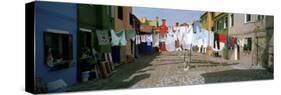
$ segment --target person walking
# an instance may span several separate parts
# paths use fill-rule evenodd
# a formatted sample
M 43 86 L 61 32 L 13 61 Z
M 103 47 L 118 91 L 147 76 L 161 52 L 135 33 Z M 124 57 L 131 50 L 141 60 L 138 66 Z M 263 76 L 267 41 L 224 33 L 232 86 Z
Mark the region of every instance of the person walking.
M 183 31 L 182 39 L 182 43 L 184 52 L 184 71 L 189 70 L 190 68 L 191 59 L 192 45 L 193 33 L 193 29 L 191 25 L 187 24 L 185 24 L 181 29 L 181 31 Z M 188 59 L 187 57 L 189 57 L 189 61 Z

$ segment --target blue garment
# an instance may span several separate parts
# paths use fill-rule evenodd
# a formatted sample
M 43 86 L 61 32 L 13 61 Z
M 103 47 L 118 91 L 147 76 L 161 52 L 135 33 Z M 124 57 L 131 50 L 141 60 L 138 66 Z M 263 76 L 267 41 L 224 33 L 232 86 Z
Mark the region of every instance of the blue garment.
M 200 23 L 198 20 L 196 21 L 192 24 L 193 30 L 195 33 L 199 33 L 201 31 L 200 28 L 201 30 Z
M 227 39 L 227 45 L 226 45 L 229 50 L 231 47 L 231 37 L 228 36 Z

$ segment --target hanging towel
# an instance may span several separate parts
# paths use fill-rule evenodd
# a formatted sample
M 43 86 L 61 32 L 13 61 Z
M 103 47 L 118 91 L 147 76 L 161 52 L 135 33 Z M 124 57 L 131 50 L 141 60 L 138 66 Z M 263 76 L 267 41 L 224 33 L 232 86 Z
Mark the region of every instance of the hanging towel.
M 159 47 L 159 40 L 160 42 L 159 36 L 159 32 L 154 31 L 153 40 L 153 47 Z
M 153 42 L 153 38 L 151 34 L 147 34 L 146 37 L 146 42 Z
M 138 45 L 142 42 L 141 41 L 140 35 L 136 35 L 136 45 Z
M 176 37 L 174 32 L 173 32 L 171 28 L 169 28 L 168 31 L 166 43 L 166 47 L 167 51 L 175 51 L 175 38 L 176 40 L 175 36 Z
M 209 46 L 211 47 L 215 46 L 213 45 L 214 41 L 214 33 L 213 32 L 209 32 Z
M 141 42 L 145 43 L 146 41 L 146 35 L 141 35 Z
M 111 30 L 111 39 L 112 37 L 111 45 L 114 46 L 119 46 L 121 38 L 122 37 L 117 36 L 116 32 L 113 30 Z
M 127 43 L 126 36 L 125 32 L 123 30 L 120 41 L 121 45 L 122 46 L 126 46 Z
M 122 45 L 120 46 L 125 46 L 127 42 L 126 39 L 125 32 L 124 31 L 118 32 L 113 31 L 115 30 L 111 30 L 111 39 L 112 37 L 111 45 L 113 46 L 117 46 Z
M 131 39 L 135 37 L 136 34 L 135 29 L 127 29 L 126 32 L 126 37 L 127 39 Z

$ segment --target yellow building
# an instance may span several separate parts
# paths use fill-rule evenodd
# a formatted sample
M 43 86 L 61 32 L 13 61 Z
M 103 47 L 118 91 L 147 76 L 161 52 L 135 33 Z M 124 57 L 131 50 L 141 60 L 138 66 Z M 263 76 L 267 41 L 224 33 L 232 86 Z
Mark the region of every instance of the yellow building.
M 210 31 L 214 31 L 214 19 L 215 17 L 220 15 L 222 13 L 220 12 L 205 12 L 200 18 L 200 23 L 202 28 L 207 30 Z

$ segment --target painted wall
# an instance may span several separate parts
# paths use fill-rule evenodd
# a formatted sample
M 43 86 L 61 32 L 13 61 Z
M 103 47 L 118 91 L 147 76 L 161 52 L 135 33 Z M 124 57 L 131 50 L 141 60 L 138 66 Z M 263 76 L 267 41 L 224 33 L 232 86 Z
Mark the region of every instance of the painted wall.
M 240 39 L 247 38 L 252 38 L 252 48 L 250 52 L 249 53 L 243 51 L 242 47 L 241 47 L 239 55 L 240 55 L 240 60 L 245 63 L 251 64 L 252 63 L 256 63 L 260 64 L 263 62 L 264 58 L 263 56 L 265 56 L 266 59 L 267 57 L 267 49 L 270 48 L 268 44 L 273 44 L 273 42 L 268 41 L 268 38 L 272 38 L 273 36 L 273 31 L 270 31 L 270 29 L 273 29 L 273 17 L 271 16 L 265 16 L 264 19 L 260 20 L 258 20 L 258 15 L 252 14 L 251 17 L 251 21 L 249 22 L 245 22 L 245 14 L 234 14 L 234 25 L 231 27 L 229 27 L 229 33 L 227 33 L 231 36 L 236 37 Z M 259 26 L 261 30 L 259 30 L 264 32 L 255 33 L 257 26 Z M 231 55 L 231 58 L 233 58 L 234 54 Z M 259 47 L 256 46 L 258 45 Z
M 76 65 L 77 61 L 76 57 L 77 53 L 77 44 L 76 40 L 77 26 L 77 5 L 75 4 L 63 3 L 41 2 L 36 2 L 35 7 L 35 17 L 36 47 L 36 61 L 35 65 L 36 71 L 36 77 L 40 77 L 43 81 L 48 82 L 54 81 L 60 79 L 64 80 L 66 82 L 68 86 L 71 85 L 75 84 L 77 81 L 76 75 L 77 69 Z M 69 68 L 64 69 L 56 71 L 50 71 L 48 65 L 47 67 L 44 61 L 45 56 L 44 53 L 44 36 L 43 38 L 44 32 L 48 29 L 56 29 L 70 32 L 72 34 L 72 38 L 73 44 L 72 42 L 73 48 L 72 52 L 73 59 L 71 64 Z
M 118 16 L 118 7 L 116 6 L 114 7 L 115 11 L 114 9 L 115 13 L 115 30 L 116 32 L 120 32 L 120 31 L 132 28 L 132 24 L 131 26 L 129 22 L 130 18 L 130 13 L 132 13 L 132 7 L 122 7 L 123 11 L 123 20 L 119 19 Z M 127 55 L 131 55 L 132 54 L 130 48 L 131 50 L 131 41 L 128 41 L 127 39 L 127 45 L 125 47 L 121 47 L 120 49 L 120 53 L 121 63 L 127 63 L 126 58 Z

